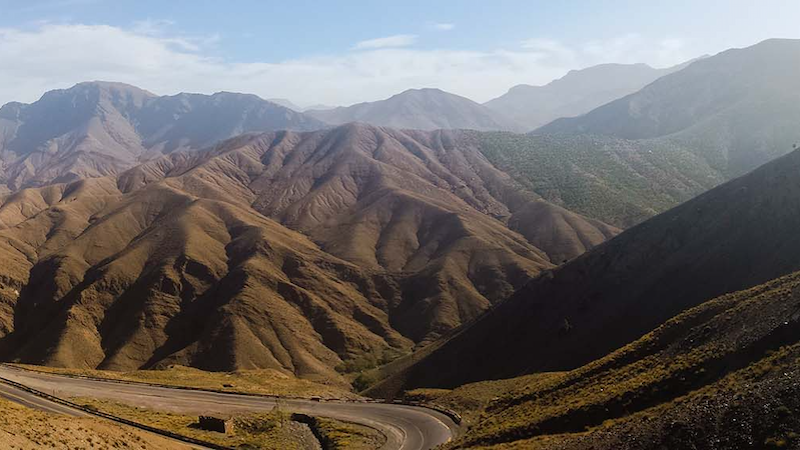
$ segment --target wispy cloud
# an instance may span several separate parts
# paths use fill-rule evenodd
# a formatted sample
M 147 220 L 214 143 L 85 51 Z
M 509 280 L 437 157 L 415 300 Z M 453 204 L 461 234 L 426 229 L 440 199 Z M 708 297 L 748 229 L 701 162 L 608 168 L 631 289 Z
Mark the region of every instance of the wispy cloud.
M 155 19 L 150 18 L 143 20 L 134 22 L 131 31 L 132 33 L 151 37 L 159 38 L 161 42 L 175 46 L 186 51 L 197 52 L 205 48 L 216 44 L 221 40 L 221 36 L 217 33 L 201 36 L 191 36 L 179 34 L 175 34 L 172 32 L 176 25 L 176 21 L 165 19 Z
M 455 29 L 456 25 L 452 23 L 437 22 L 431 24 L 431 27 L 436 30 L 441 31 L 450 31 L 454 29 Z
M 575 67 L 584 67 L 588 65 L 613 62 L 620 63 L 638 63 L 643 62 L 658 67 L 665 67 L 683 62 L 694 56 L 688 54 L 686 41 L 678 38 L 667 38 L 659 40 L 652 40 L 636 33 L 629 33 L 606 39 L 599 39 L 588 41 L 578 45 L 570 46 L 554 39 L 535 38 L 522 41 L 520 45 L 523 49 L 540 54 L 542 60 L 550 63 Z
M 654 41 L 636 33 L 630 33 L 603 40 L 593 40 L 584 44 L 580 50 L 584 53 L 585 57 L 603 62 L 635 63 L 640 62 L 645 62 L 655 66 L 662 67 L 673 65 L 687 60 L 697 55 L 688 55 L 686 43 L 683 39 L 675 38 L 668 38 Z
M 525 40 L 521 42 L 521 47 L 526 50 L 538 54 L 544 59 L 548 59 L 552 62 L 561 65 L 572 66 L 576 65 L 578 57 L 575 50 L 556 40 L 543 38 L 534 38 Z
M 402 47 L 406 47 L 414 44 L 417 39 L 417 35 L 403 34 L 367 40 L 358 42 L 353 48 L 359 50 L 370 49 L 393 48 Z
M 217 57 L 218 51 L 212 51 L 203 41 L 213 41 L 214 35 L 192 37 L 187 46 L 175 41 L 188 39 L 170 31 L 175 28 L 167 24 L 136 25 L 126 28 L 103 25 L 61 24 L 44 23 L 35 28 L 0 28 L 0 61 L 4 62 L 0 75 L 0 104 L 15 100 L 27 102 L 36 100 L 43 92 L 88 80 L 118 81 L 136 85 L 159 94 L 173 94 L 183 91 L 209 93 L 225 90 L 253 93 L 266 98 L 283 97 L 300 104 L 347 104 L 384 98 L 411 87 L 437 87 L 482 102 L 502 94 L 515 84 L 544 84 L 572 69 L 610 61 L 615 57 L 665 65 L 688 59 L 683 53 L 683 41 L 673 38 L 654 41 L 634 40 L 636 46 L 625 40 L 599 41 L 571 46 L 552 40 L 530 40 L 518 48 L 483 51 L 407 48 L 413 39 L 396 39 L 389 43 L 362 45 L 361 50 L 272 62 L 236 62 Z

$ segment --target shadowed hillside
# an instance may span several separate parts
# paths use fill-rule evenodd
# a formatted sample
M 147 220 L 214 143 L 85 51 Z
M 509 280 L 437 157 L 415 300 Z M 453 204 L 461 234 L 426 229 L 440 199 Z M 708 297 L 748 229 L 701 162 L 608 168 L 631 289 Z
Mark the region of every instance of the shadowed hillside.
M 515 379 L 466 385 L 451 392 L 418 393 L 440 398 L 456 408 L 470 407 L 470 398 L 493 394 L 499 397 L 482 408 L 482 415 L 468 433 L 448 448 L 484 448 L 579 449 L 604 448 L 629 449 L 671 448 L 733 449 L 754 448 L 795 448 L 800 442 L 800 406 L 798 394 L 800 371 L 800 275 L 796 273 L 750 289 L 723 296 L 682 313 L 635 342 L 603 358 L 567 373 L 531 376 Z
M 680 312 L 721 294 L 756 285 L 800 268 L 800 240 L 796 231 L 800 226 L 800 152 L 797 151 L 633 228 L 562 267 L 534 280 L 501 305 L 408 371 L 400 374 L 385 386 L 456 386 L 465 382 L 516 376 L 531 372 L 574 369 L 634 340 Z

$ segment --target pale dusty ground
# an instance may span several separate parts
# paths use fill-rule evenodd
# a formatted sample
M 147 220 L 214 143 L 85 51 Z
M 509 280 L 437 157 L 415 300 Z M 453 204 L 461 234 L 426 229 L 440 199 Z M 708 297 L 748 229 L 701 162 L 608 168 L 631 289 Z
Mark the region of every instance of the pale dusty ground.
M 63 417 L 28 409 L 0 399 L 0 448 L 5 450 L 50 448 L 76 450 L 83 449 L 89 450 L 116 449 L 149 449 L 180 450 L 191 449 L 186 445 L 99 419 Z

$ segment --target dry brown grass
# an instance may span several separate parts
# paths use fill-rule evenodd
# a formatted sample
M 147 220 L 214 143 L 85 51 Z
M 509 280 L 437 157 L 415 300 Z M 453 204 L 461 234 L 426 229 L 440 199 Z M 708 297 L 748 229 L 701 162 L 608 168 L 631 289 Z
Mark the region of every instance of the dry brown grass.
M 231 417 L 233 424 L 233 432 L 228 434 L 202 430 L 197 425 L 199 417 L 132 406 L 124 403 L 104 400 L 77 398 L 71 400 L 85 406 L 137 422 L 197 439 L 229 447 L 255 448 L 281 450 L 287 450 L 313 448 L 317 440 L 308 426 L 292 420 L 292 412 L 280 406 L 268 413 L 256 413 L 238 414 Z M 362 426 L 330 419 L 319 419 L 319 430 L 328 441 L 331 448 L 369 450 L 378 448 L 386 441 L 378 431 Z
M 160 449 L 169 450 L 190 449 L 188 446 L 147 433 L 99 419 L 83 418 L 78 419 L 53 415 L 28 409 L 0 399 L 0 448 L 12 450 L 21 450 L 51 448 L 70 450 L 109 449 Z

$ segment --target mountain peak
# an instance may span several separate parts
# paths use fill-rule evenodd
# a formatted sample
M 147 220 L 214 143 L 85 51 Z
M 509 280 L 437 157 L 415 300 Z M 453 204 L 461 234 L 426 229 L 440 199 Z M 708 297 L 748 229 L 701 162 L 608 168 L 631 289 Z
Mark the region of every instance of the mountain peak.
M 307 112 L 314 117 L 332 125 L 338 125 L 350 122 L 363 122 L 381 126 L 405 129 L 431 130 L 440 129 L 472 129 L 482 131 L 496 130 L 519 131 L 520 126 L 505 117 L 467 98 L 435 88 L 419 88 L 406 90 L 387 99 L 374 102 L 367 102 L 331 110 L 316 110 Z
M 1 159 L 0 183 L 15 188 L 39 185 L 57 180 L 109 175 L 131 167 L 142 158 L 184 149 L 200 149 L 240 134 L 286 129 L 307 131 L 325 128 L 323 122 L 249 94 L 221 92 L 212 95 L 188 94 L 160 97 L 142 89 L 123 83 L 92 81 L 77 84 L 67 89 L 48 91 L 36 102 L 29 105 L 13 103 L 0 108 L 0 151 Z M 49 157 L 41 158 L 41 152 L 46 149 Z
M 404 91 L 392 97 L 397 97 L 409 95 L 451 95 L 455 96 L 455 95 L 442 90 L 438 88 L 412 88 Z

